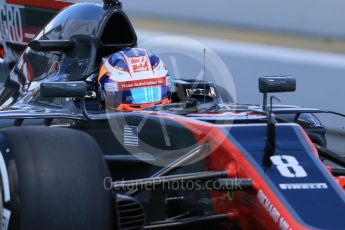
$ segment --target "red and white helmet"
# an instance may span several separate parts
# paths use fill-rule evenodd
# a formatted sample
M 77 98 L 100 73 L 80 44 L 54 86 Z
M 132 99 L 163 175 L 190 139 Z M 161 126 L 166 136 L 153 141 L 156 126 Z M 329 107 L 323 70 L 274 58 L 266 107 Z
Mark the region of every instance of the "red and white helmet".
M 106 102 L 106 106 L 109 108 L 122 111 L 130 111 L 141 110 L 156 105 L 170 103 L 170 95 L 168 83 L 169 74 L 162 60 L 152 52 L 144 49 L 132 48 L 115 53 L 108 57 L 103 59 L 101 68 L 99 74 L 98 79 L 101 89 L 102 95 Z

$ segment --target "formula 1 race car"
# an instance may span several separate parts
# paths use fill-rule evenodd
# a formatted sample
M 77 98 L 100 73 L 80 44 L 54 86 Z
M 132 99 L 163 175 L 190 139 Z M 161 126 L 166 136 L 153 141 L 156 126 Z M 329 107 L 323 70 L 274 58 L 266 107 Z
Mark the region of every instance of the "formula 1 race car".
M 110 112 L 104 109 L 95 81 L 102 58 L 125 48 L 137 46 L 137 36 L 126 14 L 122 11 L 120 2 L 108 0 L 104 4 L 80 3 L 69 6 L 56 15 L 32 41 L 24 40 L 19 35 L 33 33 L 33 27 L 10 29 L 2 23 L 1 31 L 9 36 L 2 36 L 5 52 L 2 72 L 6 77 L 0 94 L 0 171 L 1 177 L 0 201 L 1 229 L 166 229 L 170 228 L 221 229 L 344 229 L 345 219 L 341 217 L 345 212 L 345 158 L 327 148 L 326 130 L 316 115 L 323 113 L 330 113 L 343 117 L 344 115 L 336 112 L 290 106 L 273 105 L 274 97 L 268 98 L 268 93 L 293 92 L 296 87 L 296 80 L 290 76 L 259 77 L 259 89 L 264 98 L 262 105 L 242 105 L 223 100 L 225 92 L 215 82 L 183 79 L 170 80 L 172 91 L 170 104 L 158 104 L 140 111 L 132 112 Z M 40 5 L 46 4 L 50 14 L 68 5 L 59 1 L 31 2 L 8 0 L 1 7 L 7 11 L 25 10 L 15 16 L 36 12 Z M 9 61 L 18 58 L 14 65 Z M 12 55 L 19 52 L 24 49 L 21 55 Z M 6 62 L 6 55 L 12 56 Z

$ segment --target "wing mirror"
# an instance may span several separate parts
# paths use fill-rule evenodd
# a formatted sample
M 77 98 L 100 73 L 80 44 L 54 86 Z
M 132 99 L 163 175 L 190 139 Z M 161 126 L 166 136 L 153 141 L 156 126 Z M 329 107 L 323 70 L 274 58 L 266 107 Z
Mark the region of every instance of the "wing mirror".
M 259 80 L 259 89 L 261 93 L 268 93 L 287 92 L 294 92 L 296 89 L 296 80 L 294 77 L 290 76 L 273 76 L 269 77 L 260 77 Z
M 74 82 L 49 82 L 41 83 L 40 88 L 40 93 L 41 97 L 72 97 L 81 98 L 85 97 L 87 92 L 86 87 L 86 83 L 82 81 L 76 81 Z
M 70 97 L 78 98 L 80 99 L 80 103 L 81 111 L 84 116 L 87 120 L 92 120 L 87 111 L 85 101 L 85 97 L 87 94 L 87 86 L 85 82 L 81 81 L 76 81 L 74 82 L 49 82 L 41 83 L 40 88 L 40 96 L 43 97 Z
M 75 42 L 68 40 L 32 40 L 28 45 L 30 48 L 37 52 L 44 52 L 61 51 L 65 51 L 65 52 L 73 50 L 75 46 Z
M 263 110 L 267 112 L 267 97 L 268 93 L 292 92 L 296 91 L 296 79 L 292 76 L 265 76 L 259 78 L 259 91 L 264 94 L 263 99 Z

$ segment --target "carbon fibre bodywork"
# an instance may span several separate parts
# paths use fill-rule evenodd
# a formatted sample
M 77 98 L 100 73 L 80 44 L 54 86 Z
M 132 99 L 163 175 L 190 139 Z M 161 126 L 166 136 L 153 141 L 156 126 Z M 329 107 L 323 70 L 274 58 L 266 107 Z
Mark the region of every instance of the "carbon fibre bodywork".
M 146 213 L 145 229 L 175 227 L 189 225 L 207 228 L 214 225 L 223 229 L 311 229 L 315 228 L 328 229 L 342 229 L 345 225 L 345 219 L 338 215 L 345 212 L 344 177 L 332 176 L 329 169 L 320 160 L 312 141 L 326 147 L 325 130 L 315 114 L 329 111 L 302 108 L 295 106 L 275 106 L 272 111 L 280 123 L 276 125 L 276 142 L 274 153 L 266 159 L 268 131 L 267 126 L 268 116 L 261 105 L 240 105 L 223 103 L 215 85 L 209 82 L 176 81 L 177 92 L 173 104 L 156 106 L 143 111 L 127 113 L 108 111 L 104 109 L 95 80 L 101 58 L 124 48 L 136 46 L 137 38 L 130 21 L 122 10 L 98 4 L 85 3 L 74 5 L 62 11 L 35 37 L 36 41 L 67 41 L 75 44 L 67 49 L 44 51 L 31 47 L 26 48 L 6 80 L 0 94 L 0 127 L 32 125 L 41 125 L 77 129 L 89 134 L 95 139 L 101 148 L 108 165 L 113 181 L 129 183 L 133 180 L 144 179 L 160 179 L 164 176 L 183 175 L 196 175 L 191 173 L 209 172 L 230 179 L 243 179 L 249 182 L 249 186 L 223 186 L 226 181 L 200 180 L 192 181 L 192 188 L 186 187 L 185 181 L 172 180 L 179 182 L 177 188 L 161 186 L 145 189 L 120 189 L 115 191 L 121 194 L 130 195 L 143 205 Z M 86 98 L 60 97 L 42 97 L 40 84 L 52 82 L 71 82 L 76 80 L 85 82 L 86 87 Z M 53 2 L 51 10 L 61 9 L 65 4 Z M 212 89 L 214 93 L 205 103 L 201 103 Z M 24 47 L 29 42 L 23 39 Z M 185 159 L 189 160 L 187 165 Z

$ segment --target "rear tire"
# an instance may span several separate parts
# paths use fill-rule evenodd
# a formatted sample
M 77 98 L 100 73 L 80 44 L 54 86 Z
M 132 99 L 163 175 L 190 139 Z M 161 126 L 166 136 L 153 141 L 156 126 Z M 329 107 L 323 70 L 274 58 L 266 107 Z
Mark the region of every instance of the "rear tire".
M 104 188 L 103 181 L 108 175 L 108 170 L 101 151 L 95 141 L 88 135 L 79 131 L 68 129 L 44 127 L 21 127 L 5 129 L 0 131 L 0 149 L 4 164 L 0 162 L 1 174 L 1 196 L 3 207 L 2 212 L 10 211 L 10 218 L 5 218 L 2 224 L 6 225 L 8 220 L 8 229 L 93 229 L 112 229 L 115 225 L 115 206 L 111 192 Z

